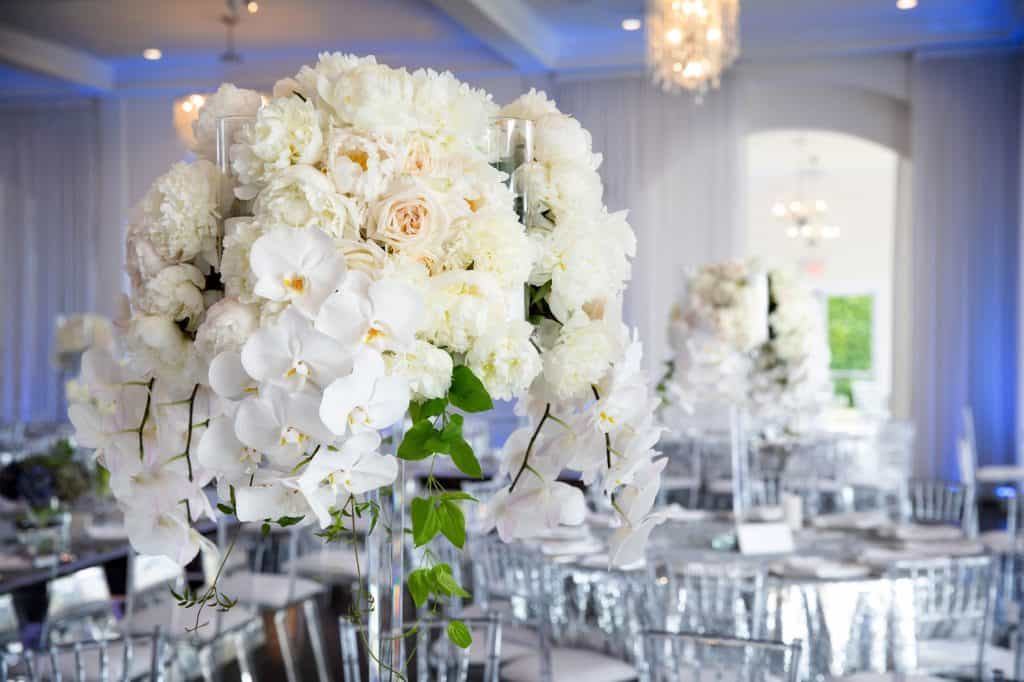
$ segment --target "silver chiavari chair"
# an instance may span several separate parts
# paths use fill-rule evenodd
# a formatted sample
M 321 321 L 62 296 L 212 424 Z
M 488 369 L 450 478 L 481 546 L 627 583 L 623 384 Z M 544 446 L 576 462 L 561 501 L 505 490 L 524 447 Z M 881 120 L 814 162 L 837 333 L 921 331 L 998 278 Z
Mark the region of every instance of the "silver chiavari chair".
M 971 515 L 969 511 L 974 505 L 974 485 L 944 480 L 924 479 L 913 479 L 908 482 L 906 493 L 910 516 L 909 520 L 916 523 L 953 525 L 961 527 L 966 534 L 970 534 Z
M 0 663 L 0 682 L 11 680 L 21 680 L 27 682 L 126 682 L 138 680 L 153 682 L 163 682 L 170 662 L 168 656 L 169 650 L 165 645 L 159 629 L 152 634 L 56 644 L 51 645 L 48 650 L 41 652 L 27 651 L 11 664 Z
M 680 631 L 736 637 L 755 638 L 762 636 L 765 627 L 766 594 L 765 587 L 765 569 L 759 566 L 736 563 L 712 563 L 706 564 L 688 563 L 676 569 L 670 560 L 660 559 L 655 569 L 654 583 L 657 596 L 653 602 L 661 611 L 659 615 L 659 627 L 667 631 Z
M 640 682 L 794 682 L 798 679 L 801 644 L 799 640 L 788 644 L 776 641 L 710 636 L 696 633 L 653 631 L 645 631 L 642 636 L 645 655 L 637 670 Z
M 461 648 L 452 643 L 447 634 L 450 619 L 421 618 L 416 624 L 414 633 L 408 635 L 413 642 L 406 642 L 406 650 L 412 648 L 411 663 L 407 679 L 416 682 L 467 682 L 471 664 L 482 659 L 482 677 L 473 677 L 488 682 L 499 682 L 502 630 L 501 617 L 494 613 L 485 617 L 460 619 L 473 633 L 473 642 L 469 648 Z M 368 678 L 367 666 L 380 664 L 366 659 L 366 626 L 355 624 L 345 617 L 340 617 L 339 624 L 343 682 L 361 682 Z M 381 679 L 399 679 L 398 674 L 390 674 L 385 667 L 381 674 Z

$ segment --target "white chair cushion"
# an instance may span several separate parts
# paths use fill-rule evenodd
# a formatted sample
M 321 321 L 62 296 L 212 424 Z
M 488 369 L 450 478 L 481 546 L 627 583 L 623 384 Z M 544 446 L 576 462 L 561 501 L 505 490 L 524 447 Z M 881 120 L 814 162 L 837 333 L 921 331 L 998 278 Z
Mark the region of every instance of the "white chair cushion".
M 283 568 L 283 573 L 288 573 L 293 567 L 298 575 L 311 576 L 327 579 L 342 580 L 355 579 L 357 575 L 356 554 L 352 549 L 343 548 L 311 552 L 288 561 Z M 366 557 L 360 557 L 359 573 L 366 577 Z
M 286 574 L 263 574 L 240 571 L 219 579 L 218 590 L 224 595 L 237 600 L 241 604 L 270 609 L 281 609 L 307 600 L 325 592 L 325 588 L 318 582 L 303 577 L 295 577 L 293 582 Z
M 588 650 L 556 647 L 551 650 L 552 679 L 557 681 L 566 680 L 584 680 L 588 682 L 628 682 L 637 678 L 637 672 L 633 666 L 621 660 Z M 540 680 L 540 658 L 539 653 L 514 659 L 511 663 L 502 666 L 501 679 L 513 682 L 535 682 Z

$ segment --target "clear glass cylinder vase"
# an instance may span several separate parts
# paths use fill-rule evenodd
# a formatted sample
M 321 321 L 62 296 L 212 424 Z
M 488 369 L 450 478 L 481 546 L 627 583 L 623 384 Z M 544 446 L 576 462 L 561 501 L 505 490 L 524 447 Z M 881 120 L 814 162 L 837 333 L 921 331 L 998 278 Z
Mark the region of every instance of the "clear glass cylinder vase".
M 488 159 L 492 166 L 506 174 L 506 182 L 514 198 L 514 207 L 521 223 L 530 228 L 531 224 L 529 213 L 529 185 L 527 176 L 528 166 L 533 160 L 533 151 L 534 131 L 533 122 L 527 119 L 511 117 L 498 117 L 492 121 L 488 130 L 487 145 Z

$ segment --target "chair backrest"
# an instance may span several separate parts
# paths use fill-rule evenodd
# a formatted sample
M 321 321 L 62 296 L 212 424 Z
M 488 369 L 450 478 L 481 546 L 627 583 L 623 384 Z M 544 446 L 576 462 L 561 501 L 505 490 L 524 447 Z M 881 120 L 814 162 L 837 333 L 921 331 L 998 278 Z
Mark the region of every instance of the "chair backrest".
M 658 560 L 654 582 L 662 596 L 653 602 L 664 610 L 660 615 L 660 627 L 667 631 L 680 631 L 731 637 L 758 638 L 765 628 L 765 570 L 761 567 L 736 563 L 688 564 L 681 570 L 673 567 L 673 561 Z
M 909 504 L 910 520 L 920 523 L 957 525 L 968 533 L 970 529 L 971 516 L 968 511 L 974 500 L 972 484 L 935 479 L 911 479 L 907 486 L 907 495 Z
M 468 678 L 471 652 L 483 651 L 483 655 L 476 654 L 472 659 L 484 661 L 483 682 L 498 682 L 500 670 L 500 654 L 502 626 L 500 617 L 495 613 L 485 618 L 467 618 L 461 620 L 470 631 L 473 639 L 471 647 L 463 649 L 453 644 L 447 635 L 448 627 L 451 621 L 446 619 L 423 619 L 418 622 L 413 633 L 409 635 L 414 641 L 414 649 L 409 658 L 409 671 L 402 671 L 408 680 L 415 682 L 465 682 Z M 360 651 L 366 645 L 366 633 L 365 626 L 352 623 L 348 618 L 342 616 L 339 620 L 339 630 L 342 665 L 342 677 L 347 682 L 359 682 L 370 678 L 367 670 L 360 659 Z M 380 679 L 392 679 L 385 668 Z M 380 665 L 370 660 L 366 665 Z M 411 643 L 406 642 L 407 650 L 412 648 Z
M 6 682 L 10 679 L 38 682 L 60 680 L 67 682 L 126 682 L 133 680 L 162 681 L 170 661 L 168 657 L 170 650 L 166 647 L 159 631 L 146 635 L 71 642 L 51 645 L 48 650 L 41 652 L 27 651 L 17 658 L 0 664 L 0 682 Z
M 797 682 L 802 644 L 798 640 L 788 644 L 776 641 L 711 636 L 686 632 L 645 631 L 642 636 L 645 655 L 639 669 L 640 682 L 759 682 L 768 679 Z
M 44 644 L 66 638 L 73 639 L 101 638 L 112 621 L 113 616 L 110 590 L 102 567 L 91 567 L 51 580 L 47 585 L 48 606 L 41 639 Z
M 899 562 L 890 568 L 888 575 L 895 590 L 908 590 L 912 591 L 917 641 L 955 639 L 962 641 L 974 636 L 978 644 L 978 663 L 983 666 L 985 648 L 992 630 L 992 618 L 997 582 L 996 567 L 991 557 L 975 556 L 971 557 L 944 558 Z

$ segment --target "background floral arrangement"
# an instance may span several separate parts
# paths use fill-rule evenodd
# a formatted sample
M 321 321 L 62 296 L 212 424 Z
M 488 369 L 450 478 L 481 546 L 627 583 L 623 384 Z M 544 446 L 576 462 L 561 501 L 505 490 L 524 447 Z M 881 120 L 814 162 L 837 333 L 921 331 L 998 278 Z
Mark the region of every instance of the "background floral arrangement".
M 10 500 L 22 502 L 43 523 L 48 515 L 92 492 L 100 492 L 103 482 L 103 476 L 93 471 L 75 456 L 75 451 L 67 440 L 61 440 L 54 444 L 48 451 L 34 454 L 4 467 L 0 472 L 0 496 Z
M 742 401 L 746 399 L 750 354 L 768 337 L 768 294 L 765 274 L 754 261 L 730 261 L 702 266 L 688 275 L 684 297 L 671 309 L 669 326 L 669 342 L 674 354 L 663 382 L 672 402 L 690 411 L 700 401 Z
M 788 270 L 774 270 L 769 273 L 769 339 L 759 347 L 753 361 L 750 378 L 750 401 L 755 414 L 763 420 L 777 423 L 788 428 L 800 428 L 800 422 L 815 417 L 831 400 L 830 355 L 824 322 L 819 303 L 812 292 L 796 274 Z
M 262 526 L 317 522 L 329 540 L 354 531 L 356 517 L 377 513 L 365 493 L 392 484 L 401 460 L 447 457 L 468 476 L 481 476 L 480 464 L 461 432 L 464 413 L 490 410 L 493 398 L 522 398 L 517 409 L 532 422 L 509 438 L 502 461 L 511 483 L 488 511 L 505 540 L 584 520 L 582 491 L 557 481 L 560 470 L 571 466 L 615 496 L 623 520 L 613 558 L 634 554 L 659 517 L 650 514 L 664 461 L 656 459 L 653 402 L 640 366 L 641 349 L 621 322 L 621 300 L 636 242 L 623 214 L 606 212 L 589 133 L 542 95 L 532 91 L 499 113 L 535 122 L 536 161 L 518 170 L 529 187 L 529 231 L 520 224 L 504 174 L 490 165 L 484 140 L 498 109 L 487 94 L 459 82 L 451 74 L 388 68 L 369 57 L 322 53 L 317 64 L 275 84 L 272 99 L 262 106 L 258 93 L 224 85 L 208 101 L 195 125 L 197 161 L 176 164 L 149 189 L 128 232 L 127 257 L 132 286 L 130 319 L 122 323 L 124 358 L 96 348 L 83 357 L 82 393 L 69 410 L 79 441 L 100 453 L 136 550 L 188 562 L 200 549 L 215 550 L 195 529 L 196 520 L 224 513 Z M 412 537 L 419 546 L 441 534 L 460 548 L 465 541 L 464 494 L 444 490 L 428 479 L 426 495 L 411 501 Z M 415 570 L 407 580 L 417 604 L 461 592 L 440 563 Z M 229 173 L 223 178 L 215 165 L 218 118 L 250 117 L 232 139 Z M 231 602 L 212 586 L 207 593 L 184 600 L 188 605 Z M 391 455 L 381 437 L 400 434 L 403 439 Z M 210 505 L 202 488 L 216 483 L 219 503 Z

